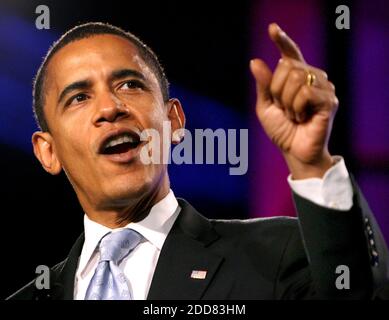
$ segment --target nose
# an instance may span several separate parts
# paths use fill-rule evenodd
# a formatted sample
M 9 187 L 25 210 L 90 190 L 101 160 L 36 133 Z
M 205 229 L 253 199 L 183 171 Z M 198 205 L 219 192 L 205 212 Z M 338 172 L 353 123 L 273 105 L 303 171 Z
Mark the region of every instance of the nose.
M 106 122 L 114 122 L 120 119 L 128 117 L 130 114 L 128 107 L 110 92 L 105 92 L 100 94 L 100 96 L 98 99 L 95 114 L 93 118 L 93 124 L 98 127 Z

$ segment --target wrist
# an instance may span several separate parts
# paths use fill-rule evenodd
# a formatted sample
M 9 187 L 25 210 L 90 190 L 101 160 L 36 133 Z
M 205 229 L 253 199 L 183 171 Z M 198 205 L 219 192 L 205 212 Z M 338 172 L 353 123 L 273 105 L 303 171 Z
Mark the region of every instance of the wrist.
M 293 180 L 296 180 L 312 178 L 322 178 L 329 168 L 331 168 L 335 162 L 331 155 L 330 155 L 328 151 L 322 153 L 324 154 L 318 158 L 314 161 L 306 162 L 300 160 L 292 155 L 284 154 L 284 156 Z

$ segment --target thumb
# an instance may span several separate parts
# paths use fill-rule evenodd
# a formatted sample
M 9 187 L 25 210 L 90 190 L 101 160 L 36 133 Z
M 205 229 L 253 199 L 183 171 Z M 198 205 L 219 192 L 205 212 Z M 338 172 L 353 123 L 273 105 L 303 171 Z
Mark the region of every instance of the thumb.
M 250 61 L 250 68 L 253 75 L 256 81 L 257 99 L 260 107 L 267 107 L 272 103 L 273 99 L 270 90 L 270 86 L 272 78 L 272 73 L 270 69 L 264 61 L 260 59 L 254 59 Z

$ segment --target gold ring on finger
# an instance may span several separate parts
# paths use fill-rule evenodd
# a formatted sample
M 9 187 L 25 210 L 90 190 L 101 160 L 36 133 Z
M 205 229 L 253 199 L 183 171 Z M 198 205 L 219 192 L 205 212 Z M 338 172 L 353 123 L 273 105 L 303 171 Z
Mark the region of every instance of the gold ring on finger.
M 308 86 L 312 86 L 314 83 L 316 79 L 316 75 L 310 71 L 307 71 L 306 81 L 306 85 Z

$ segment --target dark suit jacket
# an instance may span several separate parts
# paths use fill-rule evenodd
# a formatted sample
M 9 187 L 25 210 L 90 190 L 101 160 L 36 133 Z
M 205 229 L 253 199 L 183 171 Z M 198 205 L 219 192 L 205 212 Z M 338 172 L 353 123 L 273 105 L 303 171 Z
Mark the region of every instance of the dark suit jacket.
M 354 182 L 354 204 L 350 211 L 342 212 L 321 207 L 294 194 L 294 199 L 299 219 L 283 217 L 245 220 L 209 220 L 198 213 L 189 203 L 182 199 L 177 199 L 182 209 L 165 242 L 160 254 L 147 299 L 364 299 L 379 298 L 388 282 L 388 252 L 378 226 L 365 200 Z M 81 235 L 75 243 L 66 259 L 51 269 L 51 288 L 38 290 L 33 281 L 12 295 L 9 299 L 35 300 L 44 299 L 73 299 L 73 294 L 75 274 L 85 235 Z M 350 289 L 337 290 L 335 283 L 338 276 L 335 272 L 338 265 L 346 265 L 350 272 Z M 192 270 L 206 270 L 207 274 L 204 280 L 191 278 Z

